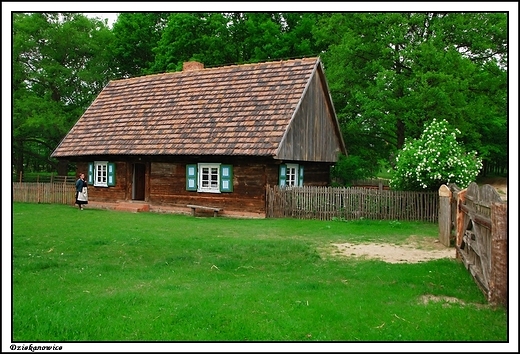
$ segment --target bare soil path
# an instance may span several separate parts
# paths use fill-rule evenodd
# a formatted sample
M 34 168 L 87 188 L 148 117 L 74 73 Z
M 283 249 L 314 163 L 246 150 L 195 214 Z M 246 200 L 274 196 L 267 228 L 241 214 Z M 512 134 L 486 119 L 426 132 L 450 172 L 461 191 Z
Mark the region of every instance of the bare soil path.
M 414 263 L 443 258 L 456 258 L 456 252 L 454 247 L 446 247 L 440 243 L 438 239 L 428 237 L 410 236 L 404 244 L 400 245 L 381 243 L 355 244 L 351 243 L 332 244 L 335 248 L 332 253 L 337 256 L 356 257 L 364 257 L 370 259 L 379 259 L 391 263 Z M 489 184 L 495 188 L 503 201 L 507 201 L 507 178 L 503 177 L 483 178 L 479 183 L 480 185 Z

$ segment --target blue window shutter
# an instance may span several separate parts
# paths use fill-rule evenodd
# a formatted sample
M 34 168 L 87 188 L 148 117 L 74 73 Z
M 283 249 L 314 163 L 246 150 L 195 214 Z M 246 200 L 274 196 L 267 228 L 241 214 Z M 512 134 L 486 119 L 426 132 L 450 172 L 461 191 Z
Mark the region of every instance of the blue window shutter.
M 187 165 L 186 166 L 186 190 L 191 191 L 197 191 L 197 165 L 195 164 L 189 164 Z
M 88 184 L 93 185 L 94 177 L 94 163 L 88 163 Z
M 221 165 L 220 168 L 220 191 L 223 192 L 232 192 L 233 190 L 233 167 L 230 165 Z
M 287 167 L 285 164 L 281 164 L 279 170 L 279 186 L 286 186 L 286 181 Z
M 116 168 L 115 163 L 107 163 L 107 185 L 110 186 L 115 186 L 116 184 Z
M 299 165 L 299 171 L 298 182 L 298 186 L 303 186 L 304 167 L 302 166 L 304 165 Z

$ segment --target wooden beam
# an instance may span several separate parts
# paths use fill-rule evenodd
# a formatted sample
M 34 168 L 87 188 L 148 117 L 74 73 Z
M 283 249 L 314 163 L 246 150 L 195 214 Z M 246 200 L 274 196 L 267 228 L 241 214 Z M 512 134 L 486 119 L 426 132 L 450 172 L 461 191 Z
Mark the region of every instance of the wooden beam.
M 491 219 L 476 213 L 473 209 L 463 204 L 460 205 L 461 210 L 467 213 L 471 218 L 474 222 L 485 227 L 489 229 L 491 229 L 492 225 L 492 223 Z

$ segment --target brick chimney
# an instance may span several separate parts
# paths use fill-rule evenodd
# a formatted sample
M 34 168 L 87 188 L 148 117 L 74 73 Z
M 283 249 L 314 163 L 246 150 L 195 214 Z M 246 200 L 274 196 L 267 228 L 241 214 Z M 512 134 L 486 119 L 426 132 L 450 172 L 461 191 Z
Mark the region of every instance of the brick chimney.
M 189 61 L 191 62 L 184 62 L 183 65 L 183 71 L 193 71 L 200 70 L 204 69 L 204 64 L 199 62 L 193 61 Z

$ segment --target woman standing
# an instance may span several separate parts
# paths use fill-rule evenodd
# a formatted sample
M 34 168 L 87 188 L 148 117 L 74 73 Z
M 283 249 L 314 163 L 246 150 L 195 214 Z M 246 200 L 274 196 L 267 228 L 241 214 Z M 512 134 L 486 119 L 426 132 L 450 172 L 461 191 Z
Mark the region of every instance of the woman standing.
M 88 204 L 87 183 L 85 180 L 85 176 L 84 173 L 80 173 L 78 180 L 76 182 L 76 204 L 78 204 L 80 210 L 84 210 L 83 205 Z

